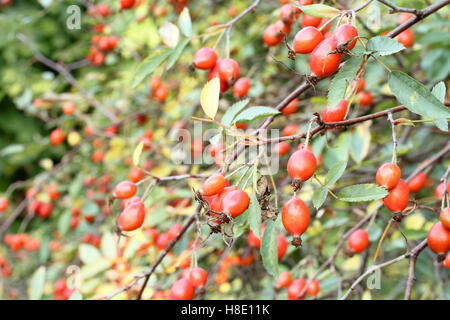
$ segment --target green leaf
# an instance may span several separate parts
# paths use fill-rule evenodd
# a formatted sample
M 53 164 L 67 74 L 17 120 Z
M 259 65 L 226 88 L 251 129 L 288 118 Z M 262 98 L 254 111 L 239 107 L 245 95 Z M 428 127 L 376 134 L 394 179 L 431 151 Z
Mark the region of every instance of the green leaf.
M 58 229 L 61 234 L 64 235 L 66 234 L 70 227 L 72 216 L 71 212 L 67 210 L 68 211 L 64 211 L 60 216 L 58 220 Z
M 340 161 L 336 163 L 329 169 L 329 170 L 325 178 L 325 186 L 330 186 L 334 184 L 343 174 L 347 165 L 347 161 Z
M 168 214 L 167 210 L 163 207 L 159 207 L 152 211 L 152 213 L 148 219 L 148 224 L 149 226 L 153 226 L 157 225 L 162 222 L 166 220 L 168 216 Z
M 271 220 L 266 224 L 266 228 L 261 242 L 261 248 L 260 250 L 263 264 L 268 273 L 275 277 L 277 276 L 279 271 L 278 268 L 278 255 L 277 242 L 276 221 Z
M 354 161 L 360 164 L 368 154 L 369 152 L 371 139 L 370 122 L 365 122 L 358 125 L 351 136 L 351 141 L 350 154 Z
M 315 188 L 313 195 L 313 205 L 316 209 L 320 208 L 325 201 L 327 197 L 328 192 L 328 188 L 326 187 L 321 187 L 316 189 Z
M 132 88 L 134 88 L 144 80 L 148 76 L 155 71 L 157 67 L 161 65 L 169 56 L 173 51 L 172 49 L 165 48 L 159 50 L 155 52 L 149 56 L 138 66 L 134 76 L 132 84 Z
M 191 18 L 190 16 L 188 7 L 184 7 L 184 8 L 180 14 L 178 20 L 178 24 L 180 29 L 183 34 L 184 35 L 189 38 L 192 36 L 192 25 Z
M 301 9 L 304 13 L 310 16 L 317 17 L 327 18 L 331 18 L 339 14 L 340 10 L 326 5 L 320 4 L 314 4 L 310 5 L 304 6 L 297 5 L 297 7 Z
M 334 77 L 331 83 L 328 94 L 328 98 L 329 110 L 333 108 L 344 98 L 346 91 L 348 87 L 355 77 L 361 65 L 363 60 L 363 56 L 348 59 L 343 66 L 339 71 Z
M 88 200 L 82 205 L 81 211 L 84 215 L 93 216 L 99 213 L 99 209 L 98 205 L 94 201 Z
M 117 250 L 116 245 L 117 241 L 116 239 L 111 232 L 105 232 L 102 237 L 100 247 L 101 252 L 104 257 L 108 258 L 113 259 L 117 257 Z
M 73 292 L 69 299 L 70 300 L 83 300 L 82 295 L 78 290 L 77 290 Z
M 189 43 L 190 39 L 183 39 L 182 41 L 178 43 L 176 47 L 174 49 L 172 54 L 168 60 L 166 70 L 169 70 L 175 63 L 178 60 L 187 44 Z
M 399 42 L 396 40 L 386 36 L 377 36 L 372 38 L 367 42 L 366 48 L 368 51 L 375 52 L 377 55 L 384 56 L 393 54 L 405 49 L 404 45 Z
M 84 244 L 80 244 L 79 249 L 79 257 L 81 261 L 85 264 L 89 264 L 94 262 L 100 259 L 101 258 L 101 254 L 99 250 L 95 247 L 91 245 L 82 243 Z
M 446 89 L 445 83 L 441 81 L 441 82 L 437 83 L 432 89 L 431 93 L 442 103 L 444 103 L 445 99 Z M 433 121 L 436 126 L 441 130 L 445 132 L 449 131 L 448 130 L 448 123 L 447 119 L 437 119 Z
M 32 300 L 37 300 L 41 299 L 43 292 L 45 281 L 46 269 L 43 265 L 34 272 L 30 280 L 28 291 L 29 298 Z
M 423 85 L 403 72 L 397 71 L 392 71 L 389 77 L 389 86 L 392 92 L 396 97 L 399 102 L 406 106 L 409 110 L 422 116 L 428 119 L 441 119 L 450 117 L 450 111 Z
M 260 239 L 261 235 L 261 209 L 258 201 L 255 192 L 252 192 L 250 199 L 248 218 L 248 223 L 250 227 L 251 230 L 258 239 Z
M 237 123 L 251 121 L 261 118 L 265 118 L 267 117 L 276 115 L 280 113 L 279 111 L 273 108 L 269 107 L 260 106 L 256 106 L 247 109 L 243 111 L 237 116 L 236 117 L 232 123 Z
M 239 113 L 241 113 L 245 107 L 246 107 L 250 100 L 249 99 L 245 99 L 239 101 L 235 103 L 230 107 L 229 107 L 225 113 L 222 118 L 221 123 L 227 126 L 230 126 L 232 122 Z
M 374 184 L 358 184 L 341 189 L 338 194 L 338 198 L 343 201 L 352 202 L 370 201 L 384 198 L 388 195 L 388 191 L 384 188 L 378 186 Z

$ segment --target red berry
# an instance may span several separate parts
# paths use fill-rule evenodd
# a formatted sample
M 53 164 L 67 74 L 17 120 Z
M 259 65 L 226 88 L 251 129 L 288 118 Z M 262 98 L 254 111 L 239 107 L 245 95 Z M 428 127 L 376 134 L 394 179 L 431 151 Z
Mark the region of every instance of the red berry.
M 407 184 L 401 178 L 398 183 L 394 188 L 390 190 L 388 196 L 383 199 L 384 204 L 389 211 L 393 212 L 399 212 L 403 211 L 406 207 L 408 203 L 409 199 L 409 192 Z
M 134 6 L 135 0 L 120 0 L 121 9 L 128 9 Z
M 0 212 L 1 212 L 5 211 L 8 207 L 9 204 L 8 199 L 4 198 L 0 198 Z
M 290 272 L 285 271 L 285 272 L 280 273 L 277 280 L 276 285 L 277 288 L 284 288 L 290 285 L 292 282 L 293 281 L 292 276 Z
M 368 232 L 362 229 L 357 229 L 359 230 L 356 230 L 349 236 L 348 241 L 348 246 L 351 251 L 355 253 L 359 253 L 362 252 L 368 248 L 369 244 L 369 237 Z
M 304 149 L 295 152 L 291 155 L 288 161 L 287 165 L 287 169 L 289 176 L 293 179 L 300 179 L 301 181 L 305 181 L 309 179 L 314 173 L 317 167 L 317 163 L 316 159 L 314 155 L 311 151 Z
M 323 111 L 322 116 L 322 120 L 325 122 L 330 123 L 334 122 L 343 121 L 345 118 L 347 114 L 348 110 L 348 104 L 346 99 L 342 99 L 333 109 L 328 109 L 329 105 L 327 105 Z
M 202 186 L 202 195 L 207 196 L 211 196 L 219 193 L 224 190 L 226 184 L 226 180 L 223 174 L 221 173 L 216 173 L 211 176 L 205 180 Z
M 360 91 L 364 90 L 365 86 L 365 80 L 364 78 L 360 78 L 357 83 L 357 86 L 356 93 L 362 92 Z M 353 88 L 355 85 L 355 81 L 354 79 L 350 85 L 350 88 Z
M 269 46 L 274 46 L 280 43 L 282 40 L 284 36 L 280 29 L 277 25 L 273 24 L 268 26 L 264 32 L 263 36 L 263 40 L 266 45 Z
M 446 268 L 450 269 L 450 252 L 448 253 L 447 254 L 445 260 L 444 260 L 443 264 Z
M 405 23 L 407 21 L 413 17 L 414 16 L 410 13 L 404 12 L 400 14 L 398 18 L 398 23 L 401 24 Z
M 109 8 L 107 4 L 105 3 L 99 3 L 95 8 L 97 13 L 102 16 L 105 17 L 109 15 Z
M 366 91 L 363 91 L 359 93 L 359 101 L 360 105 L 366 107 L 372 105 L 373 101 L 373 96 L 370 92 Z
M 433 225 L 428 234 L 427 240 L 429 248 L 437 254 L 442 254 L 447 252 L 450 248 L 450 230 L 444 227 L 441 222 L 438 222 Z
M 218 72 L 220 79 L 221 80 L 225 82 L 229 82 L 233 80 L 237 80 L 239 77 L 239 73 L 240 73 L 238 64 L 235 60 L 228 58 L 221 60 L 218 64 Z
M 156 242 L 157 249 L 161 251 L 166 249 L 169 243 L 172 241 L 171 238 L 168 233 L 164 233 L 160 235 L 159 235 Z
M 143 173 L 139 168 L 135 167 L 131 169 L 128 175 L 128 179 L 133 182 L 136 183 L 140 181 L 143 177 Z
M 301 236 L 305 232 L 309 225 L 310 221 L 310 215 L 309 210 L 305 203 L 302 200 L 295 196 L 293 196 L 289 201 L 285 203 L 282 209 L 282 222 L 285 228 L 292 236 L 296 237 Z
M 309 16 L 305 14 L 303 14 L 301 22 L 302 27 L 304 28 L 310 26 L 314 27 L 318 27 L 322 20 L 322 18 L 318 17 Z
M 329 54 L 335 50 L 337 46 L 337 41 L 333 38 L 329 38 L 322 41 L 312 52 L 310 56 L 310 66 L 311 70 L 317 77 L 321 78 L 326 77 L 334 73 L 339 67 L 342 57 L 341 53 L 337 53 Z
M 299 128 L 299 126 L 295 124 L 288 124 L 282 131 L 282 136 L 290 136 L 296 134 Z
M 125 209 L 119 216 L 119 228 L 124 231 L 131 231 L 137 229 L 142 226 L 145 219 L 145 208 L 143 203 L 139 201 L 140 202 L 134 202 L 129 204 Z
M 334 34 L 338 46 L 343 44 L 358 36 L 358 33 L 354 25 L 348 24 L 344 24 L 337 28 Z M 355 38 L 355 40 L 349 43 L 347 47 L 349 50 L 353 49 L 356 44 L 357 40 Z
M 234 218 L 238 216 L 244 212 L 248 207 L 250 200 L 249 196 L 245 191 L 241 190 L 235 190 L 226 194 L 223 198 L 221 202 L 222 207 L 224 212 L 230 215 Z
M 170 299 L 173 300 L 192 300 L 194 296 L 195 290 L 194 286 L 191 283 L 188 279 L 181 279 L 177 281 L 176 281 L 171 288 L 170 295 Z
M 288 153 L 290 149 L 290 145 L 287 142 L 283 141 L 284 142 L 277 143 L 274 147 L 274 151 L 278 153 L 280 156 L 284 155 Z
M 420 173 L 413 177 L 408 183 L 408 185 L 409 191 L 415 193 L 421 190 L 425 183 L 426 183 L 427 177 L 426 173 L 422 172 L 420 172 Z
M 63 104 L 62 109 L 63 113 L 67 115 L 69 115 L 73 114 L 76 108 L 75 104 L 72 102 L 67 102 Z
M 241 78 L 236 81 L 233 87 L 233 90 L 234 96 L 240 98 L 246 96 L 249 90 L 251 85 L 250 80 L 249 78 L 243 77 L 245 78 Z
M 293 41 L 293 50 L 297 53 L 306 54 L 311 53 L 314 49 L 324 38 L 321 32 L 317 28 L 313 27 L 307 27 L 300 30 L 296 35 Z
M 450 207 L 445 207 L 440 213 L 440 220 L 444 227 L 448 229 L 450 229 Z
M 171 240 L 175 239 L 181 232 L 183 228 L 183 226 L 179 224 L 175 224 L 171 226 L 168 231 L 168 235 L 170 236 Z
M 294 113 L 298 110 L 299 106 L 299 102 L 298 98 L 295 98 L 287 105 L 282 109 L 283 114 L 290 114 Z
M 444 184 L 445 183 L 440 183 L 442 184 L 439 184 L 435 191 L 435 194 L 438 199 L 442 199 L 443 196 L 445 191 Z M 450 181 L 448 181 L 447 184 L 447 192 L 450 192 Z
M 37 212 L 40 217 L 44 219 L 48 218 L 51 213 L 53 209 L 53 204 L 51 203 L 41 203 L 38 209 L 38 212 Z
M 64 134 L 64 133 L 61 129 L 57 128 L 52 131 L 50 135 L 50 141 L 52 145 L 59 145 L 64 142 L 65 135 Z
M 295 21 L 294 20 L 298 19 L 299 14 L 296 10 L 296 8 L 294 5 L 290 4 L 286 4 L 281 7 L 279 14 L 280 19 L 285 23 L 290 25 L 291 24 Z
M 306 283 L 304 279 L 303 278 L 299 278 L 299 279 L 294 280 L 289 286 L 287 290 L 287 295 L 289 300 L 297 300 L 304 289 L 306 285 Z M 304 299 L 304 295 L 300 298 L 303 299 Z
M 152 90 L 153 91 L 157 90 L 161 85 L 162 84 L 162 80 L 161 77 L 155 76 L 150 79 L 149 83 Z
M 217 77 L 220 79 L 219 74 L 219 67 L 221 61 L 223 61 L 219 59 L 214 67 L 209 71 L 207 79 L 209 81 L 214 78 Z M 230 88 L 230 84 L 228 82 L 221 80 L 220 81 L 220 90 L 222 93 L 226 91 Z
M 215 195 L 210 204 L 212 210 L 216 212 L 222 212 L 223 210 L 222 204 L 222 200 L 225 196 L 227 194 L 232 191 L 237 190 L 237 186 L 228 186 L 230 187 L 225 187 L 219 194 Z
M 247 238 L 247 240 L 248 244 L 260 250 L 261 240 L 259 237 L 258 239 L 251 229 L 250 231 Z M 261 239 L 266 227 L 265 225 L 262 225 L 261 232 Z
M 406 29 L 397 36 L 397 40 L 401 43 L 406 47 L 410 47 L 413 45 L 414 41 L 414 34 L 412 30 L 410 29 Z
M 213 68 L 216 64 L 217 60 L 217 55 L 214 49 L 213 49 L 205 47 L 200 49 L 195 53 L 194 58 L 194 62 L 195 66 L 199 69 L 203 69 L 204 70 Z
M 312 280 L 308 286 L 306 293 L 310 296 L 312 297 L 317 295 L 319 292 L 320 288 L 320 284 L 318 280 L 314 279 L 315 280 Z
M 169 90 L 166 86 L 162 84 L 161 86 L 156 89 L 153 95 L 155 99 L 159 101 L 160 102 L 164 102 L 168 96 Z
M 208 277 L 207 273 L 203 268 L 197 267 L 198 268 L 194 268 L 190 271 L 189 278 L 190 281 L 195 288 L 199 288 L 204 287 L 207 281 L 207 277 Z
M 379 167 L 376 173 L 376 181 L 379 185 L 388 189 L 389 190 L 395 187 L 400 180 L 401 174 L 401 170 L 396 164 L 392 163 L 385 163 Z
M 137 188 L 136 184 L 132 182 L 128 181 L 121 181 L 115 188 L 113 193 L 114 197 L 121 199 L 127 199 L 132 197 L 136 194 Z

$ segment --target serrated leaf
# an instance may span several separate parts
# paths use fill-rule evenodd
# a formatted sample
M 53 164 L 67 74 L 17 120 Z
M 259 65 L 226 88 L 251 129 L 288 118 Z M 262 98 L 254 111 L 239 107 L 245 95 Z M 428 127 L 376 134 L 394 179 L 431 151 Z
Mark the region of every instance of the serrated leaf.
M 375 200 L 384 198 L 388 195 L 388 191 L 384 188 L 378 186 L 374 184 L 358 184 L 341 189 L 338 194 L 338 198 L 343 201 L 352 202 L 358 202 Z
M 396 97 L 398 101 L 407 107 L 410 111 L 418 114 L 428 119 L 442 119 L 450 117 L 450 111 L 423 85 L 403 72 L 397 71 L 392 71 L 389 77 L 389 86 L 392 92 Z
M 218 108 L 219 103 L 220 87 L 220 81 L 218 77 L 215 77 L 208 82 L 203 88 L 201 92 L 200 102 L 203 109 L 205 113 L 209 118 L 214 119 L 216 115 Z
M 190 16 L 188 7 L 186 5 L 182 11 L 179 16 L 178 20 L 178 24 L 180 29 L 183 34 L 184 35 L 189 38 L 192 36 L 192 25 L 191 18 Z
M 235 103 L 230 107 L 229 107 L 225 113 L 222 118 L 221 123 L 227 126 L 230 126 L 232 122 L 239 113 L 242 112 L 245 107 L 246 107 L 250 100 L 249 99 L 245 99 L 239 101 Z
M 372 38 L 367 42 L 366 49 L 371 52 L 374 52 L 379 55 L 382 56 L 390 55 L 398 52 L 404 49 L 405 49 L 404 45 L 399 42 L 396 40 L 386 36 L 377 36 Z
M 172 23 L 168 21 L 165 21 L 163 25 L 158 30 L 161 37 L 163 41 L 164 45 L 170 48 L 175 48 L 178 43 L 180 34 L 178 27 Z
M 134 88 L 144 80 L 148 76 L 156 70 L 156 68 L 160 66 L 169 56 L 172 52 L 172 49 L 166 48 L 159 50 L 152 54 L 143 61 L 140 64 L 137 68 L 134 76 L 132 84 L 132 88 Z
M 88 264 L 93 263 L 98 260 L 102 257 L 100 252 L 97 248 L 92 245 L 86 244 L 82 243 L 84 244 L 80 244 L 79 249 L 78 251 L 80 260 L 85 264 Z
M 183 52 L 184 49 L 188 43 L 189 43 L 190 39 L 184 39 L 180 42 L 179 42 L 175 49 L 174 49 L 172 54 L 169 58 L 167 64 L 166 70 L 169 70 L 175 63 L 179 58 Z
M 327 197 L 328 192 L 328 188 L 324 187 L 320 187 L 320 188 L 315 189 L 313 195 L 313 205 L 316 209 L 320 208 L 325 201 Z
M 328 98 L 329 110 L 333 108 L 344 98 L 346 91 L 348 87 L 355 77 L 361 65 L 363 60 L 363 56 L 359 56 L 347 60 L 343 66 L 334 77 L 331 83 L 328 94 Z
M 442 103 L 444 103 L 445 99 L 446 89 L 445 83 L 441 81 L 433 87 L 431 93 Z M 433 121 L 436 126 L 441 130 L 445 132 L 449 131 L 448 130 L 448 124 L 447 119 L 437 119 Z
M 45 266 L 41 266 L 34 272 L 30 280 L 29 286 L 28 289 L 28 293 L 30 300 L 37 300 L 41 299 L 43 293 L 45 281 L 46 270 Z
M 327 18 L 331 18 L 339 14 L 340 10 L 336 8 L 321 4 L 312 4 L 305 6 L 297 5 L 297 7 L 301 9 L 304 13 L 310 16 L 316 17 Z
M 261 209 L 258 201 L 255 192 L 252 192 L 250 199 L 250 202 L 248 211 L 248 223 L 250 227 L 251 230 L 258 239 L 260 239 L 261 235 Z
M 261 243 L 261 248 L 260 250 L 263 264 L 268 273 L 275 277 L 278 275 L 278 255 L 277 242 L 276 221 L 270 220 L 266 225 L 265 231 Z
M 280 113 L 278 110 L 270 107 L 260 106 L 256 106 L 247 109 L 243 111 L 238 115 L 235 118 L 232 122 L 233 123 L 237 123 L 251 121 L 261 118 L 265 118 L 267 117 L 276 115 Z
M 329 170 L 325 178 L 325 184 L 326 186 L 330 186 L 334 184 L 343 174 L 347 165 L 347 161 L 340 161 L 336 163 L 335 163 Z
M 140 157 L 142 153 L 144 145 L 144 142 L 141 141 L 137 146 L 134 151 L 133 154 L 133 163 L 135 167 L 139 166 L 139 163 Z

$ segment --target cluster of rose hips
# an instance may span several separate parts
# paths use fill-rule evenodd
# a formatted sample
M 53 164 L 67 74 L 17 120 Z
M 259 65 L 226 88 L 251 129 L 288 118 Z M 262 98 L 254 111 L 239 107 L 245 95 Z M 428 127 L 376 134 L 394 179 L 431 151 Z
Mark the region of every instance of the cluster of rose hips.
M 114 50 L 117 46 L 119 40 L 117 36 L 95 35 L 91 39 L 91 44 L 89 52 L 86 57 L 86 58 L 91 64 L 96 66 L 103 65 L 105 58 L 106 54 L 110 51 Z
M 34 187 L 27 190 L 26 195 L 27 200 L 28 198 L 28 211 L 35 214 L 44 219 L 48 218 L 52 212 L 54 207 L 52 201 L 53 201 L 59 198 L 60 194 L 58 190 L 58 186 L 55 182 L 47 186 L 47 195 L 49 200 L 45 202 L 37 199 L 37 193 Z
M 89 233 L 85 233 L 82 238 L 82 242 L 86 244 L 90 244 L 94 246 L 95 247 L 99 248 L 101 243 L 101 235 L 97 235 Z
M 137 185 L 130 181 L 121 181 L 114 189 L 113 194 L 115 198 L 123 200 L 122 201 L 121 205 L 123 209 L 119 216 L 118 223 L 118 227 L 123 231 L 132 231 L 137 229 L 143 225 L 145 218 L 145 207 L 140 197 L 135 197 L 137 189 Z
M 149 84 L 151 89 L 151 97 L 154 98 L 160 102 L 164 102 L 166 99 L 168 95 L 169 91 L 168 87 L 164 84 L 163 83 L 161 77 L 155 76 L 149 80 Z
M 220 213 L 228 214 L 232 219 L 237 217 L 247 210 L 250 200 L 249 196 L 245 191 L 239 190 L 236 185 L 230 186 L 228 179 L 226 179 L 223 173 L 216 173 L 205 180 L 202 186 L 201 193 L 203 197 L 208 203 L 212 211 L 212 217 L 218 217 L 214 220 L 218 225 L 223 221 L 223 217 L 219 217 Z
M 214 49 L 205 47 L 203 47 L 196 52 L 194 56 L 194 64 L 196 68 L 203 70 L 209 70 L 208 77 L 207 76 L 208 81 L 216 77 L 220 78 L 220 92 L 225 93 L 233 84 L 233 92 L 236 98 L 240 98 L 246 96 L 251 86 L 250 79 L 245 77 L 239 79 L 240 71 L 239 65 L 235 60 L 230 58 L 218 59 L 217 55 Z
M 450 207 L 446 207 L 441 210 L 440 215 L 440 221 L 439 221 L 433 225 L 428 234 L 427 240 L 429 248 L 434 252 L 442 257 L 447 253 L 447 254 L 444 260 L 444 266 L 450 269 Z
M 385 207 L 389 210 L 394 213 L 401 212 L 406 208 L 409 201 L 409 190 L 408 186 L 405 181 L 401 179 L 401 170 L 399 166 L 394 163 L 385 163 L 379 167 L 376 173 L 376 181 L 380 186 L 384 187 L 388 190 L 388 194 L 383 200 Z
M 293 278 L 290 272 L 285 271 L 285 272 L 280 273 L 276 282 L 276 289 L 279 290 L 283 288 L 287 288 L 287 295 L 289 300 L 305 299 L 306 295 L 313 297 L 319 293 L 320 289 L 320 285 L 319 281 L 315 279 L 311 281 L 305 279 L 301 277 L 297 279 L 293 280 Z M 305 289 L 308 284 L 308 286 L 303 296 L 300 297 L 300 295 Z
M 27 234 L 23 233 L 21 234 L 7 234 L 4 239 L 4 242 L 9 246 L 12 251 L 18 251 L 22 249 L 22 248 L 26 251 L 30 252 L 39 250 L 40 246 L 40 241 L 37 239 L 33 238 Z
M 200 293 L 204 292 L 204 288 L 206 284 L 208 276 L 206 271 L 200 267 L 196 267 L 191 269 L 187 268 L 185 270 L 182 274 L 182 277 L 173 284 L 170 291 L 169 299 L 174 300 L 192 300 L 195 294 L 195 290 L 198 289 Z

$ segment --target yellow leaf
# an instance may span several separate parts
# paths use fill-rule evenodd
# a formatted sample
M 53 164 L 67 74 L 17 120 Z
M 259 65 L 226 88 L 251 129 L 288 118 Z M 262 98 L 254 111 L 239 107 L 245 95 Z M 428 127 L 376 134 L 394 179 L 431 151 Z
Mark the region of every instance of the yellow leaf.
M 134 151 L 133 156 L 133 163 L 135 166 L 139 166 L 139 162 L 141 154 L 143 149 L 144 143 L 142 142 L 140 142 Z
M 201 92 L 201 96 L 200 101 L 203 109 L 207 116 L 214 120 L 218 109 L 219 102 L 220 86 L 220 81 L 218 77 L 215 77 L 208 82 L 204 87 Z
M 405 220 L 405 225 L 406 229 L 420 230 L 423 227 L 426 220 L 420 213 L 415 213 L 417 214 L 409 215 Z
M 161 26 L 161 27 L 158 31 L 165 45 L 171 48 L 175 48 L 178 42 L 179 38 L 179 30 L 177 26 L 167 21 Z

